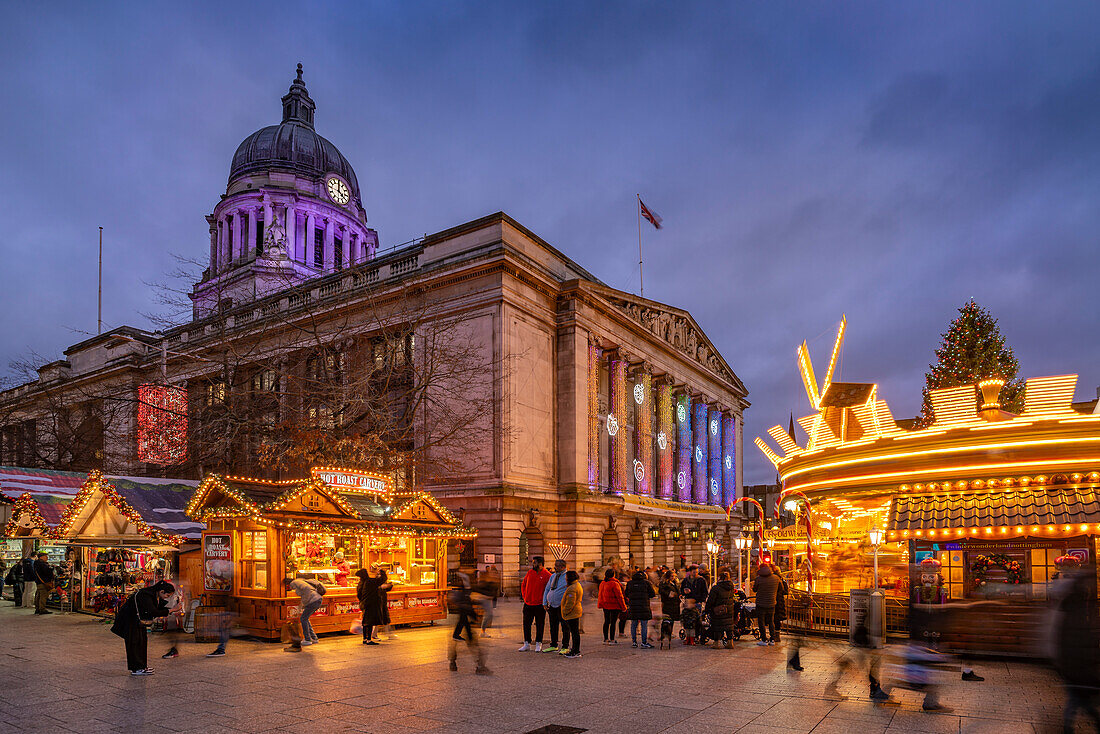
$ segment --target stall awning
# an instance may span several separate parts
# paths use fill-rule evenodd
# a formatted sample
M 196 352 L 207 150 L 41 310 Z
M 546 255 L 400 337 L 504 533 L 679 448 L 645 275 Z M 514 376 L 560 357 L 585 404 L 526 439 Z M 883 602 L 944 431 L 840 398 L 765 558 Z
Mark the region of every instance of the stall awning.
M 1055 488 L 1037 487 L 982 493 L 973 492 L 902 495 L 895 497 L 891 509 L 889 531 L 932 530 L 983 527 L 1042 527 L 1100 523 L 1100 498 L 1095 487 L 1077 487 Z

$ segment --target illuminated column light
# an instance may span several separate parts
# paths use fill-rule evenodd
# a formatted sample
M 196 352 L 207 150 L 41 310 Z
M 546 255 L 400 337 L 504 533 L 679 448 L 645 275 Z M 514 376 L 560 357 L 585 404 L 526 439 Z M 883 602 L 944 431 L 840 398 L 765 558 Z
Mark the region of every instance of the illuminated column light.
M 625 430 L 627 410 L 627 401 L 626 360 L 613 358 L 610 363 L 610 404 L 607 422 L 607 426 L 610 439 L 610 490 L 618 494 L 628 493 L 633 485 L 630 464 L 632 459 L 627 441 L 627 434 Z
M 590 491 L 594 491 L 598 488 L 599 476 L 599 447 L 600 443 L 599 402 L 599 365 L 601 357 L 599 346 L 590 343 L 588 347 L 587 386 L 588 435 L 587 439 L 588 453 L 588 482 Z
M 722 419 L 723 424 L 722 436 L 722 505 L 727 506 L 737 499 L 736 466 L 736 417 L 731 414 L 723 414 Z
M 695 503 L 706 504 L 708 495 L 707 454 L 709 442 L 708 413 L 708 407 L 705 403 L 699 402 L 692 405 L 693 457 L 693 475 L 692 498 Z
M 722 505 L 723 491 L 723 461 L 722 448 L 723 432 L 722 415 L 717 407 L 712 406 L 708 413 L 708 494 L 707 503 L 711 505 Z
M 658 472 L 658 493 L 661 498 L 668 499 L 675 499 L 675 478 L 673 468 L 673 456 L 672 445 L 674 437 L 674 410 L 671 394 L 671 388 L 667 381 L 662 380 L 657 388 L 658 433 L 657 438 Z
M 691 397 L 685 394 L 677 396 L 676 405 L 676 415 L 678 438 L 678 459 L 676 469 L 677 499 L 684 502 L 690 502 L 692 498 L 693 460 L 693 445 L 691 423 Z
M 652 466 L 653 456 L 653 406 L 652 377 L 647 371 L 641 370 L 636 374 L 633 389 L 633 397 L 635 404 L 635 481 L 634 486 L 636 495 L 653 496 L 654 487 Z

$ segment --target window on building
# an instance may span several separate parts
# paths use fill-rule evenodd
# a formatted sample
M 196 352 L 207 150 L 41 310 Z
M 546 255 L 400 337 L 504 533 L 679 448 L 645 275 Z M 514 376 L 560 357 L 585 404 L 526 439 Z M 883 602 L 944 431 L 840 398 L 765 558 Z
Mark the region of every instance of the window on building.
M 320 228 L 315 228 L 314 233 L 314 253 L 313 262 L 314 266 L 319 268 L 324 266 L 324 254 L 323 250 L 324 240 L 324 230 Z
M 344 258 L 343 240 L 339 238 L 334 238 L 334 266 L 335 270 L 342 270 Z
M 224 382 L 218 381 L 212 383 L 208 383 L 205 387 L 206 393 L 205 400 L 207 407 L 217 404 L 224 403 L 227 397 L 227 387 Z
M 324 404 L 309 406 L 308 412 L 309 423 L 312 428 L 320 430 L 332 430 L 335 425 L 331 408 Z
M 264 590 L 268 589 L 268 556 L 266 531 L 261 530 L 257 531 L 241 531 L 241 579 L 240 584 L 242 588 Z
M 265 227 L 265 223 L 263 217 L 258 217 L 256 225 L 257 230 L 256 235 L 256 254 L 261 254 L 263 251 L 263 246 Z
M 266 369 L 255 373 L 252 377 L 251 385 L 253 393 L 263 393 L 276 392 L 278 389 L 278 378 L 276 372 L 271 369 Z

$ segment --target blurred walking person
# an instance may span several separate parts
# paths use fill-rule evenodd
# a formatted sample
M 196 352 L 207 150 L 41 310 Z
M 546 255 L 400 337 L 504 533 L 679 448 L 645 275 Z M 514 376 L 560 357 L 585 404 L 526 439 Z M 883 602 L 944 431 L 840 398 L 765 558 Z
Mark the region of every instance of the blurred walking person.
M 1097 696 L 1100 691 L 1100 635 L 1098 631 L 1098 614 L 1095 566 L 1087 565 L 1071 573 L 1071 578 L 1058 589 L 1063 594 L 1056 604 L 1056 612 L 1052 620 L 1053 630 L 1052 666 L 1062 679 L 1067 697 L 1063 713 L 1063 731 L 1072 733 L 1078 710 L 1082 710 L 1092 721 L 1096 729 L 1100 732 L 1100 715 L 1097 708 Z
M 449 592 L 448 603 L 451 613 L 456 614 L 456 624 L 448 643 L 449 670 L 458 672 L 457 657 L 457 643 L 463 640 L 463 633 L 465 631 L 467 646 L 476 659 L 475 673 L 479 675 L 492 675 L 486 665 L 484 648 L 480 645 L 472 623 L 476 621 L 477 611 L 472 600 L 469 577 L 460 571 L 457 575 L 458 585 Z
M 494 614 L 501 591 L 501 586 L 498 572 L 494 566 L 490 565 L 479 576 L 473 588 L 473 598 L 475 605 L 479 604 L 482 610 L 481 636 L 487 638 L 491 637 L 490 629 L 494 618 Z

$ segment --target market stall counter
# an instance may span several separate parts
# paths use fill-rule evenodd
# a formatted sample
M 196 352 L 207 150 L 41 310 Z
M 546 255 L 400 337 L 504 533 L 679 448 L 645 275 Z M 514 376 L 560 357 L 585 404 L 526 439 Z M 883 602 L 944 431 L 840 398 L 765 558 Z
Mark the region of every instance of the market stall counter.
M 187 508 L 188 516 L 207 523 L 203 538 L 203 576 L 208 605 L 220 606 L 239 616 L 239 624 L 251 634 L 268 639 L 277 638 L 283 625 L 297 613 L 298 597 L 285 594 L 283 578 L 317 579 L 325 588 L 322 607 L 310 619 L 317 632 L 346 631 L 361 614 L 356 594 L 357 572 L 365 568 L 384 572 L 394 588 L 386 596 L 392 624 L 428 622 L 445 617 L 447 543 L 451 540 L 476 537 L 476 530 L 465 526 L 427 493 L 395 490 L 388 475 L 348 469 L 314 468 L 307 479 L 276 481 L 209 474 L 202 482 Z

